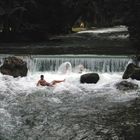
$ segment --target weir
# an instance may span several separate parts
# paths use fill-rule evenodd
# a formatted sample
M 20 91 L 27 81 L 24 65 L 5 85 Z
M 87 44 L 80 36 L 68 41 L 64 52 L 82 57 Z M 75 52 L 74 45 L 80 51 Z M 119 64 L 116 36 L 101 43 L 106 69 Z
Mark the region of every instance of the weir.
M 71 63 L 72 69 L 76 68 L 79 65 L 83 65 L 85 69 L 90 70 L 88 71 L 101 72 L 122 72 L 124 71 L 127 64 L 128 64 L 129 58 L 125 56 L 106 56 L 88 55 L 33 55 L 30 57 L 26 57 L 25 61 L 26 60 L 27 61 L 29 69 L 31 72 L 44 71 L 58 71 L 59 67 L 64 63 L 67 62 Z

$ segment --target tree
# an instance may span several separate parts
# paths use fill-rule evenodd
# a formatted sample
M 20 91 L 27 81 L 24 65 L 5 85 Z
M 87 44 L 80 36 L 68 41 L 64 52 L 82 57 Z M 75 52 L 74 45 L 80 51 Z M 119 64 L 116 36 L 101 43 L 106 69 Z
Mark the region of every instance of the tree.
M 35 1 L 33 0 L 28 0 L 30 1 L 24 0 L 16 0 L 10 1 L 12 0 L 7 0 L 3 1 L 1 0 L 0 3 L 0 15 L 2 20 L 1 21 L 2 26 L 3 28 L 3 32 L 9 32 L 11 31 L 16 32 L 20 31 L 20 27 L 23 23 L 23 18 L 25 11 L 27 14 L 28 9 L 26 8 L 27 4 L 34 4 L 35 6 Z

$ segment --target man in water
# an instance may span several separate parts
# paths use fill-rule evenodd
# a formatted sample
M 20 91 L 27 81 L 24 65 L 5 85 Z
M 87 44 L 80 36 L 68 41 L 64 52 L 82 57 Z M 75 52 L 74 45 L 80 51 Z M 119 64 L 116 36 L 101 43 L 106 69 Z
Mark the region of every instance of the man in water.
M 37 86 L 41 85 L 42 86 L 52 86 L 58 83 L 66 81 L 64 80 L 66 79 L 62 80 L 54 80 L 51 82 L 50 83 L 45 80 L 44 79 L 44 75 L 42 75 L 41 74 L 40 79 L 37 84 Z

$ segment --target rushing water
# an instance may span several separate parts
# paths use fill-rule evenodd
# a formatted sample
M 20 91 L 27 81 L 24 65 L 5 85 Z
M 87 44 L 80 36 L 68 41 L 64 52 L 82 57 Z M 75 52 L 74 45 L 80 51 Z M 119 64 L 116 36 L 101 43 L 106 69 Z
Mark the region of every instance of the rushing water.
M 140 110 L 137 104 L 140 103 L 135 99 L 139 99 L 140 93 L 139 89 L 137 90 L 131 90 L 125 91 L 116 89 L 115 84 L 122 81 L 122 75 L 129 60 L 129 58 L 125 56 L 113 56 L 115 57 L 107 56 L 78 55 L 76 56 L 71 55 L 57 56 L 37 56 L 21 56 L 28 64 L 29 71 L 27 76 L 22 78 L 21 77 L 15 78 L 0 74 L 0 140 L 129 140 L 129 139 L 133 140 L 139 136 L 140 115 L 136 112 Z M 98 72 L 100 76 L 100 81 L 96 84 L 80 84 L 80 75 L 88 72 Z M 36 84 L 41 74 L 44 74 L 46 80 L 50 82 L 55 79 L 61 80 L 66 78 L 65 82 L 58 84 L 54 87 L 37 87 Z M 83 64 L 85 68 L 81 74 L 78 70 L 76 66 L 82 64 Z M 65 62 L 69 63 L 70 67 L 69 71 L 62 73 L 65 66 Z M 139 81 L 129 79 L 127 80 L 140 85 Z M 1 57 L 5 57 L 2 54 Z
M 31 58 L 29 59 L 27 58 L 28 63 L 30 64 L 29 68 L 31 68 L 31 71 L 57 71 L 61 64 L 68 62 L 70 62 L 71 66 L 76 69 L 76 68 L 78 65 L 82 65 L 87 69 L 91 71 L 102 72 L 122 72 L 127 64 L 129 59 L 128 58 L 124 56 L 125 57 L 113 56 L 115 57 L 109 56 L 105 56 L 87 55 L 59 55 L 51 56 L 47 55 L 49 56 L 31 56 Z
M 0 74 L 0 140 L 139 140 L 140 136 L 139 132 L 140 130 L 140 90 L 118 90 L 115 85 L 122 80 L 122 75 L 126 67 L 129 62 L 130 58 L 126 56 L 122 56 L 74 55 L 37 55 L 23 56 L 19 56 L 27 62 L 29 71 L 27 76 L 14 78 L 10 76 Z M 127 27 L 123 26 L 119 26 L 117 27 L 92 31 L 86 31 L 66 36 L 58 37 L 64 41 L 59 44 L 63 49 L 69 50 L 71 47 L 73 53 L 73 49 L 81 47 L 82 48 L 81 52 L 84 52 L 84 47 L 90 54 L 89 50 L 93 47 L 96 46 L 111 52 L 110 48 L 122 50 L 123 43 L 128 41 L 129 33 L 128 35 Z M 101 78 L 97 84 L 80 84 L 80 77 L 83 73 L 97 72 Z M 37 87 L 36 84 L 39 79 L 41 74 L 44 74 L 46 80 L 50 82 L 55 79 L 60 80 L 65 79 L 65 82 L 57 84 L 55 87 Z M 8 50 L 15 52 L 20 51 L 27 52 L 29 46 L 17 47 L 13 47 L 9 46 Z M 38 52 L 47 46 L 32 46 L 29 55 L 35 48 Z M 0 65 L 3 65 L 3 58 L 10 55 L 0 55 Z M 127 81 L 140 85 L 139 81 L 128 79 Z M 57 46 L 54 46 L 55 42 L 52 46 L 56 50 Z M 103 42 L 107 39 L 107 43 Z M 80 69 L 82 65 L 82 72 Z M 81 50 L 77 50 L 78 53 Z M 12 50 L 15 48 L 16 51 Z

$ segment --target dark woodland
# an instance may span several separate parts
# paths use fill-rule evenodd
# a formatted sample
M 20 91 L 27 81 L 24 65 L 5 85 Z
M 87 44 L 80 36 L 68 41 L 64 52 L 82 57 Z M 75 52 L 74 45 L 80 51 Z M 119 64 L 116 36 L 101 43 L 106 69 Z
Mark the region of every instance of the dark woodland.
M 117 25 L 126 25 L 129 27 L 130 39 L 135 42 L 139 41 L 140 35 L 140 0 L 58 0 L 4 0 L 0 0 L 0 41 L 16 41 L 21 40 L 26 41 L 31 40 L 33 41 L 38 40 L 46 40 L 49 36 L 53 35 L 70 33 L 73 26 L 75 26 L 81 21 L 85 22 L 87 29 L 93 26 L 98 27 L 105 27 Z

